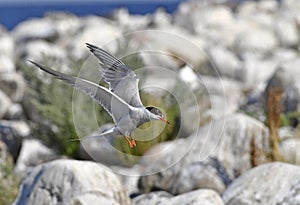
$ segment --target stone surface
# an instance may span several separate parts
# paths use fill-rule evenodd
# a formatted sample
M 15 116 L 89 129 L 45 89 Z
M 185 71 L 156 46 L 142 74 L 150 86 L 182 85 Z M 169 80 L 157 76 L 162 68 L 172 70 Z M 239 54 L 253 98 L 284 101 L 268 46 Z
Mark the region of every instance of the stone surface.
M 22 146 L 16 163 L 14 171 L 20 178 L 24 178 L 29 171 L 33 168 L 38 165 L 58 158 L 54 151 L 50 149 L 44 145 L 38 140 L 34 139 L 26 139 L 22 141 Z
M 15 72 L 16 68 L 15 69 L 15 64 L 14 60 L 3 55 L 0 55 L 0 74 L 4 74 L 11 73 Z
M 12 73 L 10 74 L 6 74 L 0 75 L 0 84 L 1 90 L 5 92 L 10 98 L 12 101 L 16 102 L 20 102 L 23 98 L 25 87 L 25 81 L 22 75 L 18 73 Z
M 56 39 L 58 36 L 55 26 L 51 21 L 44 19 L 32 19 L 23 22 L 16 26 L 12 32 L 13 35 L 17 42 L 25 42 L 30 40 L 43 39 L 48 41 L 52 41 Z
M 117 137 L 116 136 L 112 136 L 97 138 L 96 136 L 100 134 L 104 131 L 112 127 L 114 125 L 112 124 L 107 124 L 102 126 L 97 130 L 90 135 L 86 137 L 91 139 L 86 139 L 81 140 L 81 141 L 78 152 L 81 159 L 91 159 L 97 162 L 99 162 L 106 165 L 126 165 L 126 161 L 122 158 L 121 153 L 121 152 L 117 150 L 114 146 L 116 142 Z
M 147 192 L 153 189 L 158 190 L 165 190 L 173 194 L 185 193 L 195 189 L 204 188 L 208 188 L 213 189 L 220 193 L 222 193 L 231 180 L 250 169 L 255 164 L 259 164 L 267 161 L 265 154 L 269 152 L 268 133 L 267 128 L 261 123 L 256 120 L 241 114 L 234 114 L 213 122 L 201 128 L 198 132 L 188 138 L 162 144 L 151 149 L 142 160 L 141 164 L 145 166 L 144 173 L 152 173 L 152 175 L 142 176 L 139 180 L 139 186 L 141 190 Z M 164 170 L 167 166 L 170 169 Z
M 259 166 L 249 171 L 238 178 L 230 185 L 222 195 L 225 204 L 230 205 L 263 205 L 267 204 L 271 205 L 280 204 L 300 204 L 300 193 L 299 189 L 300 183 L 300 167 L 293 165 L 284 163 L 280 163 L 271 163 Z
M 230 77 L 236 79 L 238 75 L 239 71 L 240 73 L 239 69 L 241 69 L 241 63 L 237 57 L 236 58 L 235 54 L 230 51 L 229 50 L 222 47 L 212 47 L 209 52 L 209 57 L 210 55 L 212 61 L 220 73 L 221 77 L 222 76 Z
M 21 184 L 19 193 L 14 203 L 15 205 L 28 204 L 34 205 L 49 204 L 66 204 L 75 205 L 79 204 L 84 205 L 103 204 L 112 205 L 116 205 L 120 204 L 125 205 L 129 205 L 130 201 L 125 190 L 122 187 L 121 183 L 117 178 L 107 167 L 93 162 L 70 160 L 58 160 L 43 164 L 34 168 Z
M 159 192 L 153 192 L 148 194 L 144 194 L 133 199 L 133 205 L 145 205 L 143 204 L 152 205 L 156 205 L 160 204 L 169 205 L 183 205 L 181 204 L 190 205 L 222 205 L 224 204 L 222 200 L 219 195 L 215 192 L 211 190 L 207 189 L 201 189 L 199 190 L 198 190 L 183 194 L 177 196 L 173 196 L 166 192 L 161 191 Z
M 13 120 L 0 120 L 0 125 L 10 128 L 14 130 L 18 136 L 24 137 L 22 138 L 28 137 L 31 132 L 31 130 L 29 126 L 25 121 Z
M 253 27 L 248 26 L 250 27 L 246 29 L 238 35 L 235 44 L 235 48 L 237 53 L 243 58 L 247 57 L 248 56 L 252 56 L 258 58 L 262 58 L 272 51 L 272 50 L 276 48 L 278 44 L 278 41 L 273 33 L 269 30 L 253 26 Z
M 294 164 L 300 165 L 300 154 L 299 150 L 300 146 L 300 139 L 296 138 L 289 138 L 282 140 L 280 143 L 280 152 L 283 157 L 286 161 L 287 162 Z
M 0 91 L 0 119 L 4 117 L 12 103 L 9 97 L 1 90 Z
M 16 161 L 19 155 L 20 150 L 22 145 L 22 141 L 23 139 L 12 127 L 3 125 L 0 124 L 0 141 L 5 144 L 5 146 L 9 152 L 12 157 L 13 157 L 14 161 Z

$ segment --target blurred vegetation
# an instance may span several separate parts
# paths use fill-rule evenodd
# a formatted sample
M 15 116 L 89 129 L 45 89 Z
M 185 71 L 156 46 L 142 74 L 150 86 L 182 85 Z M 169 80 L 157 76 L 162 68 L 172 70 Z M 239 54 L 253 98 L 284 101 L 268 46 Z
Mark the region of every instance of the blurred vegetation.
M 69 139 L 77 139 L 76 131 L 74 126 L 72 110 L 72 103 L 73 87 L 65 84 L 32 66 L 20 60 L 17 65 L 25 77 L 29 85 L 30 103 L 32 107 L 32 113 L 36 108 L 38 117 L 30 118 L 33 122 L 33 134 L 44 142 L 48 146 L 53 148 L 60 154 L 76 158 L 78 158 L 78 149 L 79 141 L 72 142 L 68 142 Z M 140 156 L 152 146 L 159 142 L 170 140 L 176 135 L 179 122 L 179 107 L 169 94 L 163 97 L 154 98 L 149 94 L 141 93 L 142 102 L 146 105 L 158 107 L 164 111 L 168 120 L 170 120 L 171 126 L 166 126 L 159 136 L 152 140 L 144 142 L 137 141 L 137 147 L 130 149 L 126 141 L 122 138 L 117 140 L 115 147 L 122 152 L 131 155 Z M 100 106 L 96 104 L 97 119 L 99 126 L 112 121 L 111 116 Z M 127 65 L 134 69 L 144 66 L 142 60 L 136 55 L 125 56 L 123 60 Z M 85 110 L 90 109 L 84 102 L 80 103 L 82 115 L 80 116 L 84 122 L 89 122 L 91 116 L 85 115 Z M 72 73 L 76 76 L 83 62 L 72 61 Z M 43 61 L 39 62 L 52 68 L 53 62 L 49 62 L 46 56 Z M 150 123 L 145 123 L 140 129 L 148 128 Z M 53 66 L 53 68 L 59 70 L 59 66 Z M 85 128 L 92 132 L 94 128 Z M 89 97 L 85 100 L 91 100 Z M 25 112 L 31 112 L 30 109 Z M 155 126 L 150 129 L 156 129 Z M 89 126 L 89 123 L 84 124 Z M 29 116 L 31 113 L 27 113 Z
M 73 122 L 72 109 L 72 100 L 73 88 L 53 78 L 49 83 L 46 79 L 48 74 L 44 73 L 42 77 L 37 77 L 38 69 L 27 65 L 24 61 L 19 61 L 18 66 L 23 73 L 30 87 L 30 105 L 34 111 L 36 108 L 38 117 L 30 117 L 34 124 L 33 134 L 47 145 L 55 149 L 59 153 L 68 156 L 77 157 L 77 151 L 79 142 L 75 142 L 71 143 L 67 141 L 70 139 L 78 138 L 77 137 Z M 82 63 L 83 62 L 75 62 L 73 74 L 77 73 Z M 47 59 L 40 63 L 48 65 Z M 30 113 L 30 110 L 25 111 Z
M 15 175 L 14 177 L 13 170 L 14 166 L 12 158 L 11 158 L 2 150 L 0 150 L 1 154 L 0 159 L 0 204 L 3 205 L 11 205 L 15 199 L 17 195 L 19 182 L 16 177 Z

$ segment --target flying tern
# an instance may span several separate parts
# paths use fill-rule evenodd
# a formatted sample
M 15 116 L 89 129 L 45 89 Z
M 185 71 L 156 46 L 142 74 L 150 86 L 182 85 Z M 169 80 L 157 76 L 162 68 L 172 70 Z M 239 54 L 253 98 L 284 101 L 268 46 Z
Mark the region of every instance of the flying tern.
M 109 85 L 109 89 L 87 80 L 72 76 L 67 75 L 33 61 L 29 61 L 42 70 L 67 83 L 84 92 L 105 109 L 111 116 L 115 124 L 113 127 L 100 134 L 101 138 L 103 136 L 123 135 L 131 148 L 135 147 L 136 143 L 131 135 L 133 131 L 143 123 L 154 120 L 159 120 L 165 123 L 169 124 L 169 123 L 158 108 L 154 107 L 146 107 L 142 104 L 139 93 L 138 85 L 139 79 L 137 75 L 123 62 L 104 50 L 91 44 L 85 43 L 90 50 L 100 61 L 100 71 L 105 82 Z

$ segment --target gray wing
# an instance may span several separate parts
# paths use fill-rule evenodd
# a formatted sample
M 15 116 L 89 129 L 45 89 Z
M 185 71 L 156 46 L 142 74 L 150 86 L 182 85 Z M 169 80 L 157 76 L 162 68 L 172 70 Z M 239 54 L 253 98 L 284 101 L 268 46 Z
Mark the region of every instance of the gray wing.
M 110 90 L 126 102 L 132 106 L 137 107 L 143 106 L 142 102 L 141 102 L 138 88 L 138 84 L 139 80 L 136 74 L 120 60 L 110 54 L 102 49 L 95 46 L 87 43 L 86 45 L 90 50 L 102 63 L 100 71 L 104 79 L 109 85 Z
M 29 61 L 32 63 L 36 66 L 40 68 L 42 70 L 67 83 L 84 92 L 90 96 L 95 101 L 101 105 L 112 117 L 115 123 L 117 123 L 124 115 L 128 114 L 131 108 L 132 107 L 119 97 L 113 93 L 111 92 L 106 88 L 89 81 L 64 74 L 42 65 L 32 61 Z

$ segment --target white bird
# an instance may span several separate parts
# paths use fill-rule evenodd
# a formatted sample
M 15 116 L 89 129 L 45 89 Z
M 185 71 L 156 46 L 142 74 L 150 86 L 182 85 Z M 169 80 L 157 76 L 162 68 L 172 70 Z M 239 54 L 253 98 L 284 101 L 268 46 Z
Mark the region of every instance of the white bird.
M 67 75 L 59 72 L 33 61 L 29 61 L 44 71 L 86 93 L 95 101 L 103 107 L 111 116 L 115 124 L 116 125 L 99 135 L 102 136 L 123 135 L 131 148 L 136 146 L 135 140 L 131 136 L 132 132 L 143 123 L 153 120 L 159 120 L 165 123 L 169 123 L 164 117 L 162 113 L 158 108 L 152 107 L 145 107 L 142 103 L 139 94 L 138 85 L 139 79 L 135 73 L 120 60 L 102 49 L 87 43 L 87 46 L 90 50 L 101 62 L 101 66 L 100 71 L 105 82 L 109 84 L 109 89 L 84 79 Z

